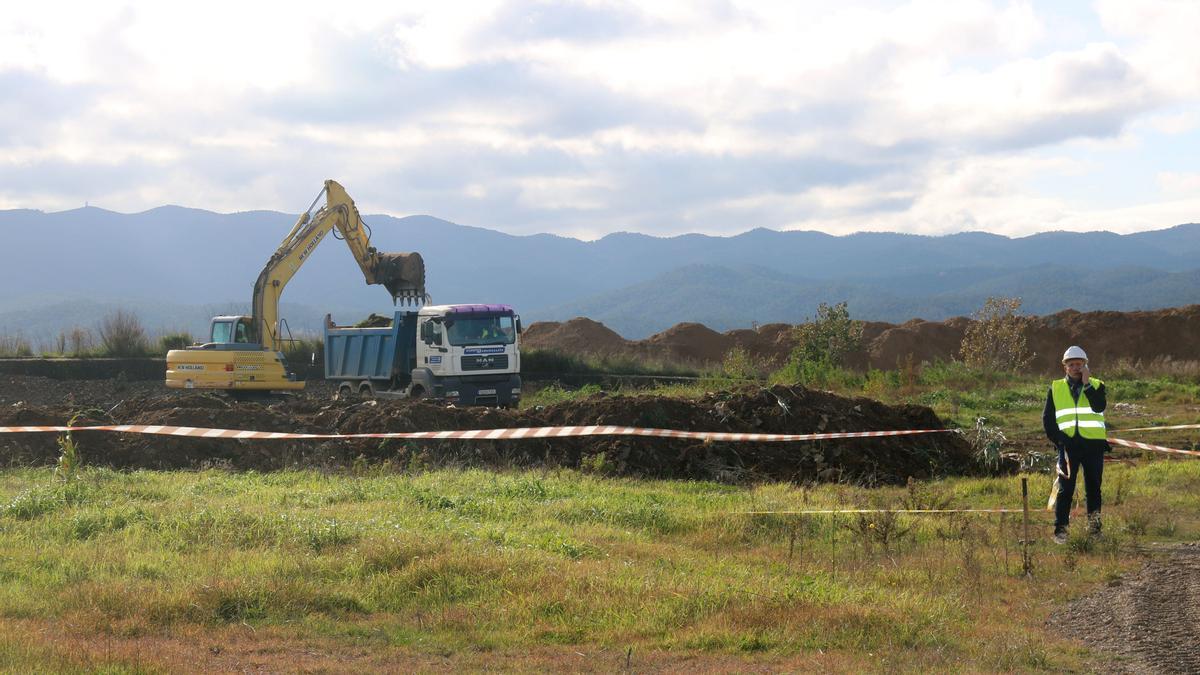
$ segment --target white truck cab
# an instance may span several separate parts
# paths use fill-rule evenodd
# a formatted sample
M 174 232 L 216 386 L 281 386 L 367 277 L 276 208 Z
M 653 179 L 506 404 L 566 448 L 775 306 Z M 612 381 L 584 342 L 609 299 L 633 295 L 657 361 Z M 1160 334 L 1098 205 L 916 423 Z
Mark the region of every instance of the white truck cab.
M 520 318 L 509 305 L 471 304 L 467 305 L 437 305 L 421 307 L 417 319 L 416 361 L 409 392 L 409 396 L 427 396 L 470 405 L 515 405 L 519 400 L 521 390 L 519 336 L 521 331 Z

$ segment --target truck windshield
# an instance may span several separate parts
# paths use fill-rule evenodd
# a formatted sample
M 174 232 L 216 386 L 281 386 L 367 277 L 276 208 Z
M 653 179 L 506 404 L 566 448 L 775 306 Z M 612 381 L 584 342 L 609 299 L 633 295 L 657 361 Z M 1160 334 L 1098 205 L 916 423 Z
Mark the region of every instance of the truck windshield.
M 482 317 L 455 317 L 449 328 L 448 335 L 450 344 L 455 346 L 501 344 L 512 344 L 515 340 L 515 333 L 514 320 L 512 316 L 486 316 Z

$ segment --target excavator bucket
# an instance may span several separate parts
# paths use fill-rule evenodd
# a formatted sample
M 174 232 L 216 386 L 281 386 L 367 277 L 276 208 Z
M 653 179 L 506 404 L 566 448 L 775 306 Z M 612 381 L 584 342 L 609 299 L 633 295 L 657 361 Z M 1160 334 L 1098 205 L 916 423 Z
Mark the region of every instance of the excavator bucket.
M 377 264 L 375 270 L 376 280 L 372 283 L 382 283 L 392 295 L 395 300 L 420 304 L 426 296 L 425 283 L 425 270 L 423 259 L 419 253 L 377 253 Z

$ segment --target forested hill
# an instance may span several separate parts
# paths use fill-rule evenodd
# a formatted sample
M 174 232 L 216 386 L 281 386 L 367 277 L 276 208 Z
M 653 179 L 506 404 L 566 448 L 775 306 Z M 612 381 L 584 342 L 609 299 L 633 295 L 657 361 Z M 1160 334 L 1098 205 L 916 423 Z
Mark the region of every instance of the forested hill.
M 1134 234 L 1054 232 L 1015 238 L 973 232 L 937 237 L 882 233 L 835 236 L 814 232 L 753 229 L 733 237 L 691 235 L 663 238 L 621 232 L 590 242 L 552 235 L 515 236 L 424 216 L 367 216 L 375 246 L 384 251 L 420 251 L 426 260 L 429 290 L 435 302 L 503 302 L 516 306 L 529 321 L 588 315 L 632 338 L 644 336 L 683 321 L 699 321 L 719 329 L 773 321 L 797 322 L 813 314 L 818 303 L 848 301 L 854 317 L 874 320 L 937 319 L 971 312 L 989 295 L 1021 295 L 1029 312 L 1046 313 L 1066 309 L 1148 309 L 1194 303 L 1200 272 L 1200 224 Z M 0 298 L 0 332 L 25 327 L 35 333 L 64 324 L 87 324 L 116 305 L 139 311 L 149 326 L 202 330 L 212 312 L 248 307 L 253 280 L 295 220 L 295 215 L 264 211 L 223 214 L 174 206 L 123 215 L 93 207 L 49 214 L 28 210 L 0 211 L 0 282 L 7 291 Z M 340 317 L 392 308 L 385 290 L 364 285 L 361 273 L 341 243 L 331 237 L 321 244 L 284 293 L 292 328 L 318 327 L 326 311 Z

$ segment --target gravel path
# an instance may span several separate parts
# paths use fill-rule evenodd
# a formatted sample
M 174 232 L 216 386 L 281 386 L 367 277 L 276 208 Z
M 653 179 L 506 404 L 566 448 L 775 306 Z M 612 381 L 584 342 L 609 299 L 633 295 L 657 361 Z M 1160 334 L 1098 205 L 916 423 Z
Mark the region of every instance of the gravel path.
M 1200 673 L 1200 555 L 1200 542 L 1154 549 L 1167 555 L 1156 556 L 1141 570 L 1129 577 L 1113 581 L 1106 587 L 1074 602 L 1050 619 L 1050 624 L 1065 636 L 1081 639 L 1090 646 L 1121 658 L 1103 664 L 1103 671 L 1122 673 Z

